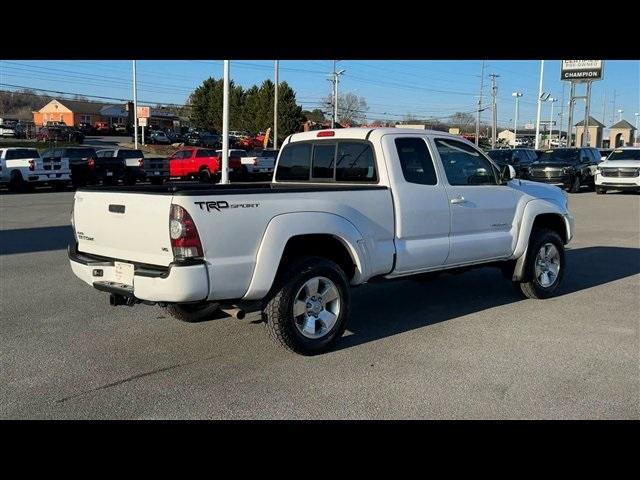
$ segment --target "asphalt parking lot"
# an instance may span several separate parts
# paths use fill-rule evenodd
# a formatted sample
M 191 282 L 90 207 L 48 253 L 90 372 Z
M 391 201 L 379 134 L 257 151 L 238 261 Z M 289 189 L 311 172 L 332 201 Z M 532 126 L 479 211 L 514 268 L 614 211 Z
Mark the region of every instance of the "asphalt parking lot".
M 352 317 L 347 332 L 334 351 L 317 357 L 300 357 L 274 347 L 254 313 L 243 320 L 223 319 L 188 325 L 171 318 L 159 306 L 111 307 L 106 294 L 90 289 L 70 272 L 65 249 L 72 235 L 68 220 L 73 192 L 17 194 L 0 193 L 0 419 L 138 419 L 418 419 L 429 418 L 640 419 L 640 195 L 583 193 L 570 195 L 570 207 L 576 217 L 576 233 L 567 255 L 568 264 L 561 295 L 547 301 L 523 300 L 497 270 L 485 268 L 461 275 L 444 275 L 429 283 L 408 280 L 364 286 L 353 291 Z

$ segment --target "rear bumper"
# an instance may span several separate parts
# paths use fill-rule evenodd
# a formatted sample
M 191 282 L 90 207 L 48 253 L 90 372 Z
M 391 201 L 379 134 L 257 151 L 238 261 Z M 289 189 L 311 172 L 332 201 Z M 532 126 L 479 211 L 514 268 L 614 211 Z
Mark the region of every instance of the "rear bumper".
M 46 174 L 42 174 L 28 175 L 24 180 L 30 183 L 61 182 L 71 182 L 71 177 L 69 173 L 48 173 Z
M 261 167 L 258 165 L 245 165 L 248 173 L 255 174 L 266 174 L 273 173 L 273 167 Z
M 115 259 L 100 257 L 78 252 L 74 244 L 69 246 L 68 252 L 71 268 L 75 275 L 89 285 L 102 291 L 125 292 L 136 299 L 153 302 L 179 303 L 196 302 L 206 300 L 209 293 L 209 279 L 206 265 L 204 261 L 195 261 L 187 263 L 173 263 L 166 267 L 157 267 L 145 265 L 135 264 L 133 286 L 128 286 L 116 282 L 115 273 Z

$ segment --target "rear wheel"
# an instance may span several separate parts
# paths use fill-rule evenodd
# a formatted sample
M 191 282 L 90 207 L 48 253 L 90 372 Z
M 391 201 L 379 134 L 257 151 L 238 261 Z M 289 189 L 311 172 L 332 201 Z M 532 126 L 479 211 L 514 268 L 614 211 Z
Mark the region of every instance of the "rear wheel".
M 130 186 L 135 185 L 136 181 L 135 175 L 131 173 L 126 173 L 124 177 L 123 178 L 123 183 L 126 185 Z
M 521 291 L 526 297 L 534 299 L 541 299 L 553 297 L 562 281 L 566 266 L 564 245 L 561 238 L 555 231 L 540 229 L 533 232 L 530 239 L 525 266 L 524 281 L 519 283 Z
M 349 314 L 350 298 L 348 279 L 342 270 L 335 262 L 319 257 L 303 257 L 292 262 L 280 272 L 261 315 L 271 338 L 280 346 L 297 353 L 305 355 L 313 355 L 327 351 L 343 335 Z
M 181 321 L 189 323 L 193 323 L 202 321 L 212 319 L 219 308 L 219 303 L 203 302 L 204 303 L 190 304 L 171 304 L 165 307 L 168 313 L 169 313 L 175 318 Z
M 26 190 L 26 183 L 23 178 L 21 172 L 17 171 L 13 171 L 10 176 L 10 179 L 8 185 L 9 190 L 15 192 L 22 192 Z
M 207 183 L 211 183 L 212 181 L 212 176 L 209 170 L 205 168 L 206 169 L 202 169 L 199 173 L 199 178 L 201 182 Z

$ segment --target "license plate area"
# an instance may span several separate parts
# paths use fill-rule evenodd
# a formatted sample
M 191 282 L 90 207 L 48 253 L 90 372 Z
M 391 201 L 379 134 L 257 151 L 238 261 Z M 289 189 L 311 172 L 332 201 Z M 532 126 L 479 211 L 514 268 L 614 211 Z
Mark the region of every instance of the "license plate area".
M 133 264 L 122 262 L 117 262 L 117 260 L 114 264 L 115 268 L 115 272 L 114 279 L 117 283 L 129 286 L 133 286 L 134 276 L 134 272 L 135 268 Z

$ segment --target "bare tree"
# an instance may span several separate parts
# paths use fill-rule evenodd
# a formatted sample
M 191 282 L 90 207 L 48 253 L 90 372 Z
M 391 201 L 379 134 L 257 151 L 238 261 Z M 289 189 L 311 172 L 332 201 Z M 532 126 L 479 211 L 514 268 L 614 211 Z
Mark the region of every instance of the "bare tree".
M 366 119 L 366 113 L 369 108 L 364 97 L 360 97 L 351 92 L 349 92 L 339 95 L 338 104 L 338 121 L 341 123 L 345 123 L 353 126 L 365 123 Z M 332 95 L 328 95 L 322 102 L 323 107 L 329 112 L 333 112 L 333 99 Z
M 450 124 L 452 127 L 459 128 L 461 132 L 469 133 L 471 130 L 475 131 L 475 119 L 473 115 L 469 113 L 463 112 L 457 112 L 450 116 Z

